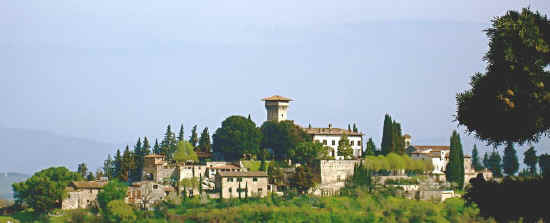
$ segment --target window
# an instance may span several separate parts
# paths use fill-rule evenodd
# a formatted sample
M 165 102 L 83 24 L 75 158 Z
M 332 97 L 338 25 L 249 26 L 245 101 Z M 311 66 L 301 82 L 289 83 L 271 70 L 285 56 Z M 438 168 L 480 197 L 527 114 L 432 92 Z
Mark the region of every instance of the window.
M 253 177 L 253 181 L 256 182 L 258 180 L 257 177 Z
M 233 177 L 232 179 L 231 177 L 226 180 L 229 182 L 233 182 Z
M 258 188 L 258 192 L 260 195 L 263 191 L 263 188 Z
M 242 178 L 240 177 L 238 177 L 237 180 L 238 182 L 242 182 Z
M 337 178 L 337 182 L 341 182 L 341 178 L 338 174 Z
M 327 145 L 327 140 L 323 140 L 323 145 Z
M 336 141 L 334 140 L 332 140 L 332 145 L 336 145 Z
M 158 189 L 158 185 L 153 185 L 153 189 Z
M 359 146 L 363 145 L 361 144 L 361 140 L 358 140 L 357 143 L 358 147 Z
M 228 188 L 228 192 L 231 193 L 232 192 L 232 188 Z
M 351 144 L 349 145 L 354 146 L 354 141 L 350 141 Z

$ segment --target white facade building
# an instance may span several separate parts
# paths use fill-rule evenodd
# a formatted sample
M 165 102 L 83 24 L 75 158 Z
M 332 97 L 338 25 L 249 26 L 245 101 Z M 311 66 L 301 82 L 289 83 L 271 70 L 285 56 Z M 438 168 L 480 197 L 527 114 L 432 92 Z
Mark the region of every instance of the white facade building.
M 335 157 L 336 160 L 342 160 L 345 158 L 342 156 L 338 156 L 338 148 L 339 142 L 342 136 L 345 135 L 347 136 L 351 146 L 353 150 L 353 154 L 354 158 L 360 157 L 362 154 L 363 148 L 362 144 L 363 140 L 363 133 L 359 132 L 355 132 L 343 129 L 338 128 L 334 128 L 329 124 L 329 128 L 304 128 L 304 131 L 308 134 L 312 136 L 313 141 L 321 143 L 332 148 L 332 151 L 329 152 L 329 155 Z

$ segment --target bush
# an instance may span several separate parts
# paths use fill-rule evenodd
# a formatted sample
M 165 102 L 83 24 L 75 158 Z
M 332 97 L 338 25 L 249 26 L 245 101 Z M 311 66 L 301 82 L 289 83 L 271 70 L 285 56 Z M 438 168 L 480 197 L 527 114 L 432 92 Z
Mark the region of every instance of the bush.
M 136 216 L 132 207 L 127 204 L 122 200 L 112 200 L 114 201 L 110 201 L 107 205 L 107 211 L 105 216 L 109 222 L 135 222 L 136 220 Z

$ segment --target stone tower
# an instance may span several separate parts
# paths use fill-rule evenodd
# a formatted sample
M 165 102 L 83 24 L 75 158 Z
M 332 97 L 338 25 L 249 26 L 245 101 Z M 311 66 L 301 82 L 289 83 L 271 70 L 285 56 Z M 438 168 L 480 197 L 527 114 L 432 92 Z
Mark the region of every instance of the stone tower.
M 284 97 L 277 95 L 275 95 L 270 97 L 262 99 L 262 101 L 265 101 L 265 105 L 267 113 L 267 121 L 275 121 L 279 122 L 282 121 L 287 120 L 287 113 L 289 102 L 294 100 Z

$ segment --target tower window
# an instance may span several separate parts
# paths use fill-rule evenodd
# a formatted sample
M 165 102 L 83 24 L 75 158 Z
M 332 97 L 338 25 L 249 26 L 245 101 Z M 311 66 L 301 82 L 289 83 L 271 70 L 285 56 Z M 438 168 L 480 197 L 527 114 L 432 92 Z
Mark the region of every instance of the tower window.
M 334 140 L 332 140 L 332 145 L 335 145 L 336 143 L 336 141 Z

